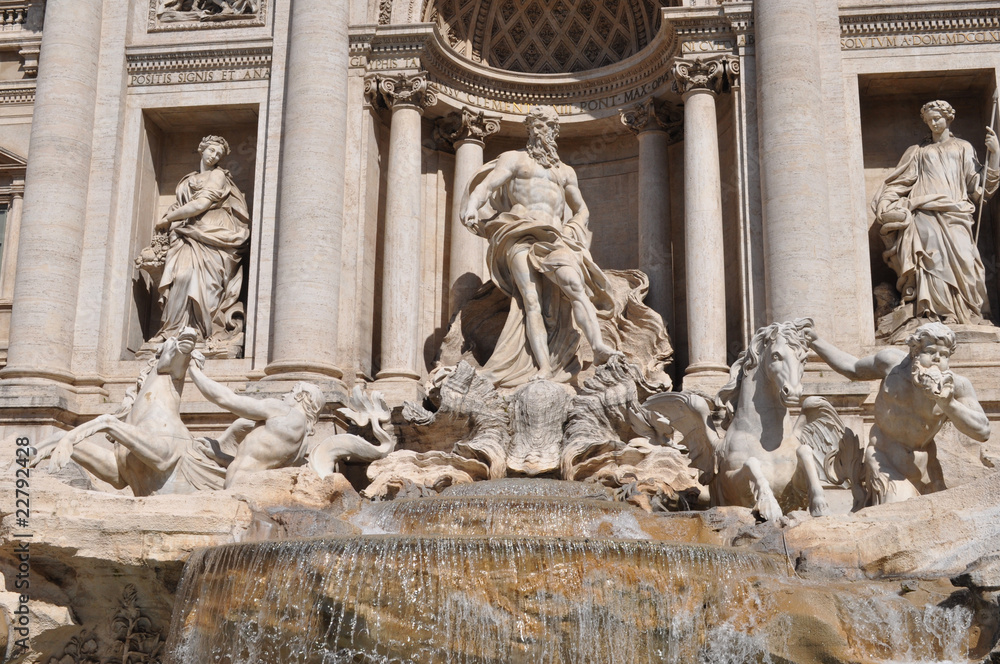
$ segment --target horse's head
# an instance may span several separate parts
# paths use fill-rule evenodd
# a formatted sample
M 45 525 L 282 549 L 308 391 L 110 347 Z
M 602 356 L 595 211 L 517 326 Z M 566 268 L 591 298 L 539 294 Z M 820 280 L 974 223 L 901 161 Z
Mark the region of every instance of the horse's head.
M 802 395 L 802 383 L 808 346 L 801 330 L 812 323 L 805 318 L 792 322 L 774 323 L 758 330 L 751 341 L 747 349 L 741 356 L 733 368 L 745 377 L 755 373 L 766 380 L 762 382 L 772 389 L 775 397 L 786 407 L 796 406 L 800 403 Z
M 197 332 L 194 328 L 186 327 L 175 337 L 171 337 L 165 340 L 158 351 L 157 374 L 168 374 L 177 379 L 183 379 L 186 373 L 197 338 Z

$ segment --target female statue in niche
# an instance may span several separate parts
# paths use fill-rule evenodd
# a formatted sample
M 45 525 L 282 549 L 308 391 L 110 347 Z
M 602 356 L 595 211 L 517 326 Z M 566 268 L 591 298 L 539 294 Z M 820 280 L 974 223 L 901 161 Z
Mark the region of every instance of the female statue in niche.
M 910 147 L 874 197 L 872 206 L 886 249 L 882 257 L 896 273 L 902 303 L 889 320 L 880 321 L 880 335 L 896 336 L 921 323 L 920 319 L 938 320 L 947 324 L 978 324 L 983 322 L 986 303 L 985 271 L 977 246 L 974 226 L 976 207 L 995 193 L 1000 182 L 1000 144 L 994 131 L 987 127 L 987 157 L 985 166 L 981 166 L 971 143 L 951 135 L 950 126 L 955 117 L 955 110 L 947 101 L 930 101 L 921 108 L 921 117 L 933 134 L 929 142 Z
M 218 166 L 219 160 L 231 150 L 223 137 L 209 135 L 204 138 L 198 148 L 201 158 L 199 170 L 183 177 L 176 187 L 176 201 L 156 225 L 160 245 L 167 245 L 157 288 L 162 309 L 161 328 L 149 342 L 156 345 L 187 327 L 194 327 L 206 347 L 206 355 L 218 357 L 240 357 L 243 343 L 243 305 L 240 301 L 243 278 L 242 258 L 249 239 L 249 214 L 244 196 L 232 179 L 229 171 Z M 154 237 L 153 248 L 159 243 Z

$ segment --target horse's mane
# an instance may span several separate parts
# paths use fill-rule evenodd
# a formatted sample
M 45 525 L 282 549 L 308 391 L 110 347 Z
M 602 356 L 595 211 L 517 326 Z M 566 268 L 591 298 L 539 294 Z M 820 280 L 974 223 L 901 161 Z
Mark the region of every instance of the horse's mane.
M 159 361 L 162 345 L 149 359 L 138 375 L 135 385 L 127 389 L 124 397 L 121 406 L 114 416 L 120 419 L 124 419 L 132 409 L 138 394 L 141 390 L 146 380 Z
M 780 336 L 804 359 L 808 351 L 808 345 L 802 333 L 803 329 L 813 326 L 812 319 L 804 318 L 789 322 L 776 322 L 757 330 L 747 347 L 739 356 L 730 369 L 730 381 L 721 388 L 714 401 L 717 412 L 721 417 L 720 425 L 723 429 L 727 429 L 732 420 L 739 401 L 743 379 L 758 366 L 764 349 L 776 340 Z

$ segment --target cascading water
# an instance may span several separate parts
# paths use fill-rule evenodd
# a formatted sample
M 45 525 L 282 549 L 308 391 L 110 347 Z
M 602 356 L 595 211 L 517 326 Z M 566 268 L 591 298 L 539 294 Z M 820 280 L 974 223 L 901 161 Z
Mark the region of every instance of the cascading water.
M 663 519 L 589 493 L 566 494 L 539 486 L 545 496 L 528 496 L 523 483 L 484 483 L 475 493 L 367 505 L 355 521 L 369 534 L 362 536 L 229 545 L 198 551 L 189 562 L 177 597 L 167 661 L 173 664 L 338 664 L 342 663 L 491 664 L 725 663 L 811 661 L 964 661 L 971 615 L 965 609 L 916 608 L 897 595 L 846 584 L 820 584 L 796 578 L 784 559 L 731 548 L 662 542 Z M 824 639 L 815 625 L 832 623 L 849 659 L 800 657 L 803 626 Z

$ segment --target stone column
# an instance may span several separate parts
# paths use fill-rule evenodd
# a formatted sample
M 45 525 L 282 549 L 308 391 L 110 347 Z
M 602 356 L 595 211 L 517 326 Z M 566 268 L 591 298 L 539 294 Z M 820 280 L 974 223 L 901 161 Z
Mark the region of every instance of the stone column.
M 41 377 L 72 384 L 71 364 L 88 190 L 90 176 L 103 0 L 48 0 L 45 15 L 45 37 L 42 44 L 32 126 L 15 285 L 7 368 L 0 374 L 4 378 Z
M 725 273 L 719 151 L 716 108 L 716 96 L 721 90 L 726 74 L 725 58 L 712 58 L 707 60 L 677 61 L 673 68 L 675 90 L 681 94 L 684 102 L 684 173 L 686 292 L 689 359 L 686 375 L 727 373 Z
M 450 114 L 440 126 L 440 133 L 446 139 L 453 142 L 455 150 L 455 162 L 452 192 L 451 233 L 449 252 L 449 315 L 453 316 L 471 297 L 485 279 L 485 259 L 487 242 L 469 231 L 462 222 L 464 194 L 469 182 L 483 164 L 484 139 L 500 130 L 499 119 L 487 118 L 482 111 L 477 113 L 465 107 L 461 112 Z
M 823 99 L 815 0 L 761 0 L 754 3 L 757 77 L 757 104 L 768 320 L 781 321 L 806 316 L 824 317 L 831 308 L 828 285 L 835 276 L 831 268 L 828 235 L 829 216 Z M 831 329 L 832 322 L 817 319 L 817 329 Z
M 645 302 L 661 315 L 668 330 L 673 332 L 673 289 L 669 192 L 668 147 L 676 138 L 681 122 L 670 122 L 664 110 L 650 98 L 628 110 L 620 110 L 620 121 L 637 136 L 639 144 L 638 187 L 638 267 L 649 277 L 649 292 Z
M 17 188 L 12 193 L 6 219 L 6 228 L 2 261 L 0 268 L 0 300 L 10 301 L 13 299 L 17 260 L 17 248 L 19 244 L 20 226 L 23 207 L 23 180 L 14 180 L 13 186 Z
M 348 64 L 347 3 L 324 0 L 295 0 L 291 7 L 289 45 L 287 61 L 282 142 L 275 279 L 270 363 L 265 370 L 270 376 L 317 375 L 340 379 L 343 371 L 337 364 L 337 330 L 340 284 L 340 255 L 343 218 L 347 78 Z
M 366 82 L 366 91 L 370 99 L 391 109 L 383 261 L 381 341 L 381 362 L 377 380 L 408 384 L 416 387 L 421 375 L 420 304 L 422 224 L 421 217 L 422 183 L 421 118 L 424 108 L 436 104 L 436 97 L 428 87 L 425 73 L 373 77 Z M 402 392 L 406 395 L 415 390 L 403 387 Z

